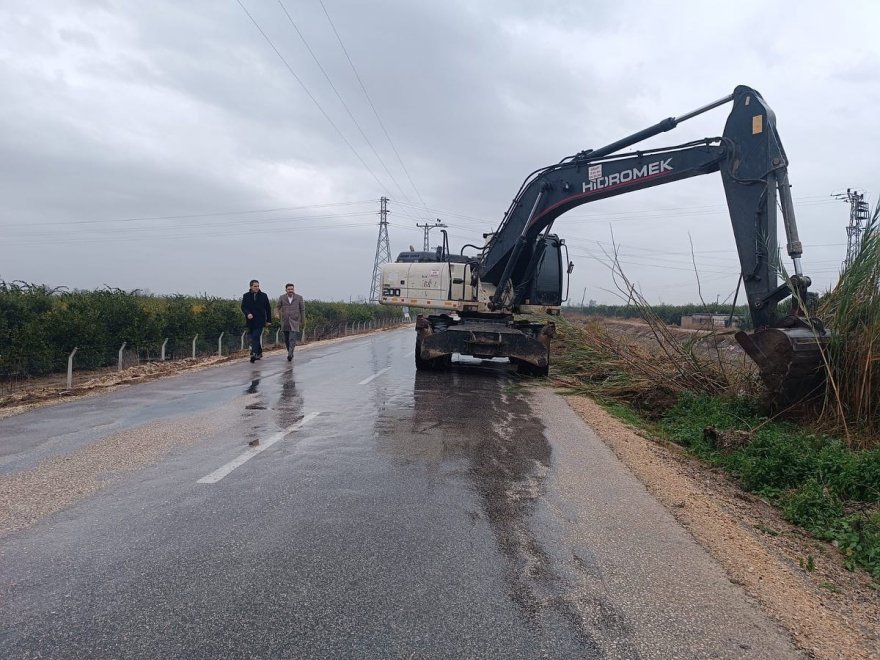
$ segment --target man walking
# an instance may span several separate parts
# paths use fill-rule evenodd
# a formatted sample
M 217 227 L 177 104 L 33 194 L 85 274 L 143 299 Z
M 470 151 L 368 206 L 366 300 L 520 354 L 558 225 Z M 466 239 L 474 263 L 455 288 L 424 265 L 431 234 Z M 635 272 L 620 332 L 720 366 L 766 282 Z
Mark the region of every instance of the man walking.
M 305 313 L 303 297 L 295 293 L 295 285 L 289 282 L 285 287 L 286 293 L 280 296 L 275 307 L 276 315 L 281 321 L 281 328 L 284 334 L 285 342 L 288 352 L 288 361 L 292 361 L 297 338 L 300 330 L 305 321 Z
M 245 316 L 251 342 L 250 362 L 253 363 L 262 357 L 262 349 L 261 340 L 264 327 L 268 326 L 271 321 L 271 307 L 268 295 L 260 290 L 260 284 L 258 280 L 251 280 L 249 290 L 242 296 L 241 310 Z

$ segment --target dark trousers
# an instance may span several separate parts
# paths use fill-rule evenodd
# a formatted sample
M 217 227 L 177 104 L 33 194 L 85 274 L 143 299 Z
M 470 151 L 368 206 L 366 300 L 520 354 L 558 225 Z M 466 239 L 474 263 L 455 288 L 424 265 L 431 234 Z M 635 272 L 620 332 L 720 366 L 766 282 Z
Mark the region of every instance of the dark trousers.
M 285 342 L 286 347 L 289 352 L 293 351 L 296 345 L 298 335 L 298 331 L 283 331 Z
M 261 355 L 262 353 L 261 339 L 264 327 L 255 325 L 247 330 L 249 331 L 251 346 L 251 353 L 255 355 Z

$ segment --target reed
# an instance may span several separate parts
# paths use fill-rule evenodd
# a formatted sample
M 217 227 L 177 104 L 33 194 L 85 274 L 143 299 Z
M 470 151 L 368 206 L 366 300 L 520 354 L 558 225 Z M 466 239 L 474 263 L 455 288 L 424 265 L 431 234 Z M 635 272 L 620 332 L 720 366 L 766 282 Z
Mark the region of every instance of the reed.
M 835 287 L 821 299 L 818 314 L 831 331 L 826 364 L 829 385 L 827 389 L 822 413 L 823 419 L 842 428 L 852 448 L 863 448 L 880 445 L 880 205 L 878 203 L 863 235 L 859 253 L 841 275 Z
M 612 325 L 594 318 L 584 323 L 572 323 L 563 319 L 556 327 L 559 335 L 554 352 L 554 374 L 558 382 L 574 391 L 628 404 L 649 417 L 659 416 L 675 403 L 683 392 L 696 392 L 714 395 L 728 394 L 733 395 L 754 394 L 759 386 L 756 370 L 738 349 L 730 352 L 727 348 L 735 345 L 731 331 L 684 332 L 669 325 L 645 299 L 634 284 L 627 278 L 614 254 L 609 257 L 620 293 L 645 321 L 647 330 L 642 337 L 612 330 Z

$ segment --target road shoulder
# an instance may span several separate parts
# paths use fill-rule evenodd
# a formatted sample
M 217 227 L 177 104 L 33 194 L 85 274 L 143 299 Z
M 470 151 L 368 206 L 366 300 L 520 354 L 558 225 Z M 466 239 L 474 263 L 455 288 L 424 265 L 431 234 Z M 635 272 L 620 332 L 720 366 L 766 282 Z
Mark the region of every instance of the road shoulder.
M 864 572 L 849 572 L 844 568 L 838 552 L 828 544 L 812 539 L 800 530 L 786 523 L 772 506 L 740 489 L 722 474 L 702 464 L 675 446 L 667 446 L 641 436 L 637 430 L 614 417 L 588 397 L 568 396 L 567 402 L 647 489 L 723 567 L 730 579 L 758 601 L 766 612 L 789 631 L 798 646 L 815 657 L 832 658 L 879 658 L 880 652 L 880 594 Z

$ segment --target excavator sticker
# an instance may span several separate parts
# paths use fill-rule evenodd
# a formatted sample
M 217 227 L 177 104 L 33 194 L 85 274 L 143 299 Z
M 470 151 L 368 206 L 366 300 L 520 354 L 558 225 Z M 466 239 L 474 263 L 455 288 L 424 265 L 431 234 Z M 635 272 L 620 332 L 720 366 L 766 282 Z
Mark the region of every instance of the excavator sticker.
M 760 134 L 763 130 L 763 116 L 759 114 L 752 117 L 752 135 Z

